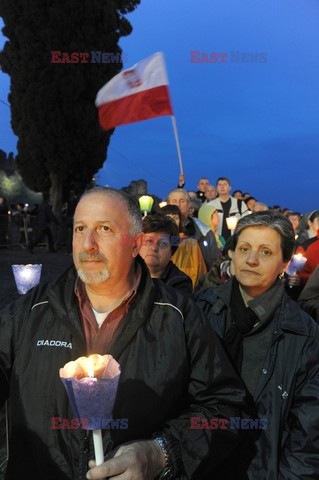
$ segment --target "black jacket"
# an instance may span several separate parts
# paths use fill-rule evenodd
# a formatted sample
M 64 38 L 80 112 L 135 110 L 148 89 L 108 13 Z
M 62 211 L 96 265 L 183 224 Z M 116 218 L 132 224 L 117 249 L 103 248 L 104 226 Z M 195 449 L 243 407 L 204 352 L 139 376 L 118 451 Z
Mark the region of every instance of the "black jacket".
M 185 294 L 191 295 L 193 291 L 192 281 L 188 275 L 183 272 L 170 260 L 163 273 L 160 280 L 167 285 L 180 291 Z
M 219 252 L 215 236 L 211 229 L 204 224 L 196 218 L 188 217 L 187 222 L 183 228 L 187 236 L 194 237 L 196 238 L 204 259 L 207 270 L 208 271 L 210 270 L 213 264 L 219 257 Z
M 176 455 L 180 457 L 185 473 L 180 472 L 176 479 L 212 479 L 210 471 L 220 465 L 237 444 L 239 432 L 235 430 L 190 430 L 190 416 L 208 418 L 238 416 L 245 407 L 245 395 L 242 383 L 227 359 L 218 339 L 213 333 L 205 318 L 192 300 L 157 281 L 152 282 L 144 263 L 140 260 L 143 270 L 140 285 L 109 352 L 119 362 L 122 371 L 113 415 L 115 419 L 128 419 L 128 429 L 103 430 L 105 452 L 127 441 L 151 438 L 153 432 L 162 431 L 177 443 Z M 51 417 L 75 418 L 59 375 L 59 370 L 65 363 L 87 354 L 74 288 L 76 274 L 73 267 L 51 286 L 39 286 L 4 309 L 0 316 L 0 406 L 10 396 L 10 453 L 6 479 L 15 480 L 28 477 L 34 480 L 84 480 L 88 462 L 93 457 L 91 435 L 84 430 L 51 429 Z
M 258 451 L 248 470 L 247 478 L 251 480 L 319 480 L 319 474 L 319 328 L 311 318 L 304 312 L 284 292 L 280 306 L 274 316 L 274 330 L 271 346 L 261 369 L 254 398 L 260 417 L 267 418 L 267 429 L 263 430 L 256 444 Z M 197 293 L 197 303 L 204 311 L 212 326 L 220 338 L 224 337 L 227 318 L 230 309 L 231 279 L 225 284 Z
M 303 310 L 304 310 L 315 319 L 319 325 L 319 267 L 318 265 L 309 278 L 307 282 L 298 299 L 298 302 Z

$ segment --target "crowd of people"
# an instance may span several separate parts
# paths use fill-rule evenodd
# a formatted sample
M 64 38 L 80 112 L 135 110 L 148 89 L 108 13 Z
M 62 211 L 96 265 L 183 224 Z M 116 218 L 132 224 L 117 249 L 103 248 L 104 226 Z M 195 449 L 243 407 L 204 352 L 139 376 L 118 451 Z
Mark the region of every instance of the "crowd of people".
M 112 478 L 138 480 L 319 480 L 319 209 L 305 215 L 275 206 L 271 207 L 238 190 L 231 195 L 231 181 L 221 176 L 213 186 L 205 177 L 199 180 L 197 193 L 185 190 L 185 178 L 181 174 L 177 188 L 168 193 L 166 205 L 155 205 L 151 213 L 142 217 L 138 202 L 123 191 L 104 187 L 96 187 L 84 193 L 74 208 L 72 249 L 74 265 L 52 284 L 38 286 L 0 312 L 0 405 L 9 401 L 10 452 L 6 476 L 8 480 L 22 479 L 27 471 L 34 479 L 60 480 Z M 128 429 L 103 429 L 104 463 L 95 465 L 91 432 L 84 429 L 52 429 L 51 417 L 71 420 L 74 415 L 58 373 L 64 363 L 92 354 L 111 354 L 121 365 L 121 374 L 113 417 L 127 419 Z M 32 252 L 40 238 L 49 234 L 43 229 L 29 247 Z M 294 256 L 304 259 L 304 265 L 292 270 Z M 41 208 L 51 210 L 46 197 Z

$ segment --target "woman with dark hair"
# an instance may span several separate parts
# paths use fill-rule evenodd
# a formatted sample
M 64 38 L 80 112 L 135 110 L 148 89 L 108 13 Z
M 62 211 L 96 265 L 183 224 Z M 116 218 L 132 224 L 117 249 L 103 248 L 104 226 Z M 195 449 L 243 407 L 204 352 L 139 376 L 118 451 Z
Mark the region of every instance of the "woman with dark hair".
M 302 222 L 305 223 L 306 220 L 306 228 L 302 231 L 297 239 L 296 244 L 296 253 L 300 253 L 304 255 L 308 248 L 313 242 L 317 240 L 319 231 L 319 210 L 314 210 L 307 215 L 308 218 Z
M 139 254 L 144 260 L 150 272 L 152 278 L 160 279 L 164 283 L 186 294 L 192 294 L 192 282 L 190 278 L 178 268 L 174 264 L 171 260 L 171 256 L 178 249 L 179 241 L 178 228 L 174 220 L 160 214 L 147 215 L 143 220 L 142 229 L 143 232 L 142 243 Z
M 228 354 L 254 400 L 259 416 L 266 420 L 266 425 L 256 443 L 257 452 L 243 476 L 239 478 L 270 480 L 319 479 L 319 347 L 319 326 L 288 297 L 279 278 L 284 271 L 292 255 L 294 244 L 294 232 L 290 221 L 282 215 L 274 212 L 259 212 L 240 219 L 233 236 L 233 249 L 230 253 L 235 274 L 227 283 L 197 293 L 197 302 L 206 314 L 213 328 L 221 338 Z

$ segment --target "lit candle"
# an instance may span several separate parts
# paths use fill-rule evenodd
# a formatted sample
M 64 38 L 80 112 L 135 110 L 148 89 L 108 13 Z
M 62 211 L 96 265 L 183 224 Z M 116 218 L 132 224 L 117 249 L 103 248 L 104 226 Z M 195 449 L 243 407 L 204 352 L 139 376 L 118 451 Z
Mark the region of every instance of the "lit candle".
M 154 201 L 152 197 L 147 195 L 145 195 L 140 197 L 139 198 L 139 203 L 141 211 L 145 214 L 143 215 L 146 216 L 148 212 L 150 214 Z
M 227 217 L 226 220 L 227 226 L 229 230 L 235 230 L 236 227 L 238 222 L 238 217 L 234 216 L 230 217 Z
M 307 261 L 307 258 L 305 257 L 300 253 L 299 254 L 295 254 L 292 258 L 288 266 L 285 271 L 289 275 L 294 275 L 301 270 Z
M 42 264 L 30 264 L 26 265 L 12 265 L 12 270 L 14 275 L 15 281 L 19 294 L 25 294 L 32 288 L 37 285 L 40 281 L 42 266 Z
M 66 389 L 71 404 L 78 418 L 83 418 L 88 419 L 87 429 L 93 431 L 93 440 L 96 464 L 101 465 L 104 461 L 104 455 L 101 426 L 102 426 L 101 420 L 104 418 L 111 418 L 116 396 L 118 384 L 120 376 L 120 366 L 111 355 L 103 355 L 93 354 L 87 358 L 83 356 L 74 361 L 68 362 L 64 367 L 60 369 L 60 377 Z
M 96 466 L 101 465 L 104 461 L 104 453 L 103 446 L 102 433 L 101 429 L 95 429 L 97 430 L 93 430 L 93 439 L 95 456 Z M 94 377 L 94 371 L 93 358 L 94 357 L 90 356 L 88 358 L 87 367 L 89 378 L 89 382 L 92 382 L 92 384 L 98 380 Z

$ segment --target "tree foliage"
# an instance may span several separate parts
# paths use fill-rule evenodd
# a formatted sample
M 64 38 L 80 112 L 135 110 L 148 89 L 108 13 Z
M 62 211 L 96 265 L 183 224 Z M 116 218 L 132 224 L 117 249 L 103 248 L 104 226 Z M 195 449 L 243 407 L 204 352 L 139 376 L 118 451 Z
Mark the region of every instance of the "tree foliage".
M 42 192 L 52 188 L 61 193 L 71 189 L 81 191 L 90 181 L 92 177 L 104 163 L 108 146 L 112 132 L 102 132 L 99 127 L 96 107 L 94 103 L 97 92 L 105 83 L 121 70 L 123 63 L 51 63 L 51 51 L 71 52 L 85 52 L 98 51 L 114 53 L 122 53 L 118 44 L 120 37 L 131 33 L 132 27 L 124 15 L 134 10 L 141 0 L 0 0 L 0 14 L 4 21 L 3 33 L 8 39 L 0 56 L 0 67 L 11 76 L 11 90 L 9 96 L 11 107 L 13 130 L 18 137 L 17 166 L 27 186 L 33 190 Z

